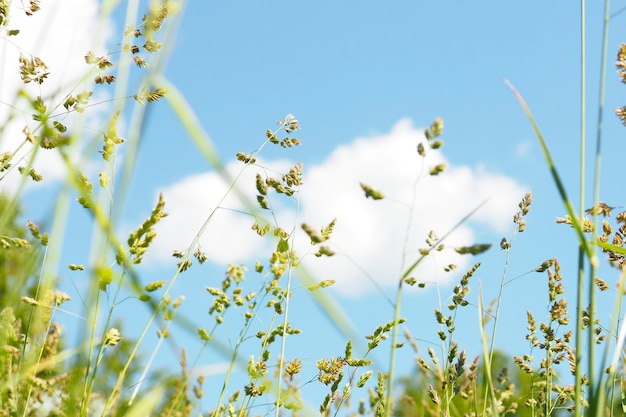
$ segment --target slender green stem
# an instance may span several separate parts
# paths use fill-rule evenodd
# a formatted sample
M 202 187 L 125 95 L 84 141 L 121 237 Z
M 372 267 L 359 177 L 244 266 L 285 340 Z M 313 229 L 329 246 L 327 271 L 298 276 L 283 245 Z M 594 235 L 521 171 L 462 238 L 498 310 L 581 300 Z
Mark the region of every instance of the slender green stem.
M 396 357 L 396 347 L 399 333 L 398 330 L 399 325 L 398 321 L 400 317 L 402 294 L 402 286 L 405 278 L 404 277 L 399 281 L 397 290 L 394 311 L 394 322 L 395 324 L 393 328 L 392 335 L 389 370 L 387 395 L 385 407 L 385 416 L 390 417 L 393 413 L 393 384 L 394 372 Z M 415 265 L 421 261 L 425 256 L 420 257 Z
M 504 289 L 504 287 L 508 281 L 506 279 L 510 258 L 510 249 L 506 249 L 506 258 L 505 262 L 499 290 L 498 295 L 496 299 L 496 306 L 493 325 L 492 328 L 491 340 L 489 350 L 489 356 L 490 354 L 489 362 L 492 363 L 493 359 L 493 354 L 495 350 L 495 344 L 499 313 L 502 305 L 502 301 Z M 516 234 L 517 226 L 510 240 L 512 242 Z M 491 372 L 491 369 L 485 368 L 485 372 Z
M 42 293 L 45 294 L 45 288 L 42 292 L 44 280 L 42 272 L 45 264 L 49 247 L 46 247 L 44 253 L 42 261 L 42 267 L 40 270 L 39 277 L 35 292 L 35 299 L 40 300 Z M 25 333 L 29 336 L 31 328 L 36 321 L 40 321 L 40 314 L 36 314 L 36 308 L 41 308 L 40 306 L 36 307 L 32 306 L 30 310 L 26 327 L 28 331 Z M 26 344 L 23 345 L 19 361 L 19 369 L 23 369 L 25 361 L 30 362 L 30 360 L 26 358 L 27 352 Z M 27 394 L 25 396 L 23 416 L 27 416 L 28 409 L 27 405 L 32 395 L 33 387 L 29 385 Z M 45 343 L 45 338 L 36 351 L 36 358 L 35 363 L 39 364 L 44 353 Z M 49 333 L 52 322 L 52 312 L 47 322 L 46 331 L 41 333 L 46 335 Z M 32 367 L 32 375 L 28 375 L 28 377 L 36 378 L 37 366 Z M 35 343 L 34 346 L 38 346 Z
M 413 214 L 416 203 L 417 191 L 417 187 L 424 171 L 424 164 L 421 163 L 420 172 L 416 177 L 413 185 L 411 205 L 409 207 L 407 228 L 405 235 L 404 247 L 401 264 L 403 269 L 405 265 L 407 256 L 407 250 L 411 227 L 413 223 Z M 388 416 L 392 414 L 392 397 L 391 392 L 395 361 L 395 346 L 397 342 L 397 334 L 395 326 L 392 336 L 392 349 L 390 355 L 390 362 L 388 386 L 388 394 L 385 409 Z M 397 291 L 395 303 L 393 303 L 394 311 L 394 320 L 398 321 L 401 311 L 402 289 L 403 281 L 409 275 L 405 274 L 399 282 Z
M 478 312 L 479 326 L 481 338 L 481 344 L 483 352 L 484 370 L 487 394 L 491 401 L 491 415 L 494 417 L 498 417 L 499 414 L 497 409 L 498 399 L 496 398 L 491 370 L 492 366 L 491 361 L 491 357 L 488 351 L 488 338 L 487 333 L 485 330 L 484 320 L 485 314 L 482 293 L 483 295 L 482 289 L 480 286 L 479 295 Z M 486 416 L 487 414 L 486 408 L 487 402 L 487 397 L 483 405 L 482 415 Z
M 448 238 L 450 234 L 466 221 L 487 202 L 483 201 L 469 213 L 465 216 L 453 227 L 427 250 L 426 254 L 420 256 L 405 272 L 401 277 L 398 284 L 398 288 L 396 294 L 396 300 L 394 310 L 394 325 L 392 333 L 390 360 L 389 370 L 387 395 L 385 407 L 385 415 L 388 417 L 392 415 L 392 403 L 393 383 L 396 355 L 396 349 L 399 332 L 399 322 L 401 309 L 402 289 L 403 283 L 410 275 L 413 271 L 431 251 L 436 248 Z
M 582 382 L 582 368 L 581 370 L 582 360 L 583 344 L 582 340 L 583 318 L 583 309 L 584 301 L 583 297 L 584 291 L 584 254 L 582 248 L 579 247 L 578 259 L 577 278 L 576 324 L 575 343 L 576 348 L 575 361 L 575 416 L 580 417 L 582 412 L 581 408 Z
M 288 335 L 289 314 L 290 296 L 292 284 L 293 270 L 294 267 L 292 258 L 290 255 L 288 263 L 287 283 L 285 293 L 285 304 L 283 316 L 283 325 L 281 341 L 281 348 L 278 366 L 278 370 L 276 398 L 275 417 L 279 417 L 281 413 L 281 405 L 282 378 L 285 365 L 285 360 L 286 342 Z M 295 237 L 295 233 L 292 233 L 292 241 L 290 246 L 293 247 Z M 296 219 L 295 223 L 298 223 Z
M 605 0 L 601 60 L 597 127 L 596 136 L 596 147 L 594 177 L 594 185 L 593 206 L 595 207 L 599 202 L 600 185 L 601 151 L 605 87 L 609 26 L 610 16 L 609 12 L 610 6 L 610 0 Z M 604 409 L 605 397 L 605 385 L 603 382 L 602 374 L 599 374 L 599 379 L 595 383 L 595 359 L 594 361 L 595 334 L 593 328 L 595 321 L 596 306 L 595 275 L 595 267 L 591 265 L 589 273 L 588 289 L 589 303 L 589 321 L 590 325 L 589 334 L 589 371 L 590 397 L 590 410 L 595 410 L 597 415 Z M 598 223 L 597 219 L 598 213 L 594 209 L 594 225 Z
M 580 110 L 581 114 L 580 121 L 580 171 L 579 179 L 580 183 L 579 188 L 579 216 L 581 220 L 584 215 L 585 197 L 585 149 L 586 137 L 585 133 L 586 125 L 586 106 L 585 102 L 586 98 L 586 67 L 585 62 L 586 56 L 585 51 L 586 47 L 585 40 L 586 33 L 585 24 L 585 1 L 583 0 L 581 2 L 581 63 L 581 78 L 580 82 L 581 96 L 581 106 Z
M 586 34 L 586 17 L 585 12 L 586 4 L 585 0 L 581 0 L 581 28 L 580 47 L 581 59 L 580 63 L 581 67 L 580 92 L 581 96 L 580 121 L 580 184 L 579 219 L 582 219 L 584 214 L 584 202 L 585 192 L 584 188 L 585 170 L 585 152 L 586 92 L 586 44 L 585 40 Z M 583 328 L 583 315 L 584 303 L 583 299 L 584 287 L 584 255 L 580 249 L 578 255 L 577 306 L 576 329 L 576 360 L 575 383 L 575 417 L 581 416 L 581 402 L 582 384 L 581 365 L 583 350 L 582 332 Z M 582 242 L 585 236 L 580 236 Z

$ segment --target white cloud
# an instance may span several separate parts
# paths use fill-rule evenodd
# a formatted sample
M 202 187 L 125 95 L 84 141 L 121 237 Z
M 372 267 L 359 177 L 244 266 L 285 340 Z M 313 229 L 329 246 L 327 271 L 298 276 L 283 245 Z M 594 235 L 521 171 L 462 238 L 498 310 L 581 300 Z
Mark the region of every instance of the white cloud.
M 246 210 L 244 203 L 237 197 L 237 190 L 254 201 L 255 191 L 255 177 L 259 169 L 253 166 L 245 166 L 240 162 L 233 162 L 227 166 L 226 170 L 231 178 L 237 177 L 244 167 L 243 173 L 237 182 L 237 189 L 230 190 L 231 181 L 223 179 L 218 173 L 212 172 L 190 176 L 177 183 L 165 188 L 163 192 L 168 216 L 161 221 L 157 227 L 159 237 L 151 248 L 146 257 L 148 263 L 171 258 L 173 250 L 186 250 L 207 221 L 207 226 L 199 241 L 202 250 L 208 253 L 211 260 L 220 263 L 238 263 L 258 258 L 258 254 L 265 244 L 264 239 L 257 236 L 251 229 L 255 219 L 251 215 L 243 214 Z M 283 170 L 288 169 L 288 161 L 276 161 L 271 164 L 273 169 Z M 266 165 L 260 159 L 258 165 Z
M 423 162 L 416 150 L 417 143 L 424 141 L 423 131 L 413 127 L 409 120 L 402 120 L 387 134 L 356 140 L 335 150 L 323 163 L 309 169 L 302 195 L 303 218 L 320 226 L 337 216 L 337 225 L 329 245 L 339 251 L 333 258 L 309 260 L 305 263 L 319 279 L 335 279 L 339 290 L 357 295 L 374 288 L 363 271 L 381 287 L 394 286 L 405 269 L 419 257 L 418 249 L 426 246 L 424 240 L 432 229 L 440 238 L 482 202 L 487 201 L 469 222 L 459 226 L 446 241 L 451 247 L 476 243 L 473 225 L 499 232 L 509 231 L 512 217 L 525 190 L 512 179 L 467 166 L 451 166 L 440 151 L 430 151 Z M 446 278 L 441 268 L 453 262 L 461 271 L 471 259 L 448 250 L 430 257 L 413 274 L 418 280 L 431 281 Z M 358 182 L 363 182 L 383 192 L 386 199 L 375 201 L 365 198 Z M 447 170 L 438 176 L 428 176 L 429 167 L 442 163 L 446 164 Z M 402 266 L 403 252 L 407 258 Z
M 337 224 L 329 244 L 338 254 L 330 258 L 306 257 L 303 263 L 316 278 L 337 280 L 335 288 L 347 294 L 358 295 L 374 289 L 364 272 L 381 287 L 388 287 L 396 284 L 403 270 L 416 259 L 429 231 L 434 230 L 440 238 L 480 203 L 486 202 L 470 221 L 460 225 L 446 241 L 451 247 L 475 243 L 476 227 L 480 227 L 482 237 L 488 231 L 501 233 L 510 232 L 512 216 L 526 190 L 512 179 L 478 168 L 466 166 L 451 166 L 440 151 L 430 151 L 424 162 L 416 150 L 417 143 L 424 140 L 423 130 L 413 127 L 409 120 L 401 120 L 389 133 L 361 139 L 339 146 L 322 163 L 304 168 L 303 185 L 300 192 L 300 211 L 297 226 L 304 221 L 318 230 L 337 217 Z M 164 190 L 170 216 L 162 221 L 155 249 L 159 256 L 170 255 L 173 248 L 183 249 L 187 247 L 202 224 L 227 189 L 227 185 L 214 172 L 190 177 Z M 259 253 L 264 243 L 249 230 L 254 219 L 232 211 L 219 210 L 201 243 L 212 259 L 221 262 L 239 262 L 262 258 Z M 470 260 L 451 251 L 444 251 L 433 256 L 413 274 L 418 279 L 428 281 L 444 279 L 443 266 L 454 263 L 462 270 Z M 295 213 L 292 207 L 274 207 L 279 224 L 287 230 L 295 225 Z M 365 198 L 359 182 L 365 183 L 383 192 L 386 199 L 376 201 Z M 254 176 L 257 170 L 251 168 L 240 182 L 248 196 L 254 196 Z M 301 255 L 308 250 L 308 239 L 301 231 L 295 247 Z M 442 163 L 447 165 L 446 172 L 434 177 L 427 174 L 431 166 Z M 273 169 L 284 170 L 293 164 L 286 161 L 271 164 Z M 244 206 L 232 198 L 224 206 L 239 210 Z M 241 165 L 228 167 L 233 176 Z M 402 265 L 402 253 L 406 253 L 405 266 Z
M 51 110 L 51 103 L 60 104 L 64 101 L 64 97 L 76 86 L 89 70 L 83 59 L 87 51 L 92 50 L 97 53 L 102 53 L 112 32 L 112 22 L 108 19 L 102 19 L 99 15 L 100 2 L 96 0 L 49 0 L 41 3 L 41 10 L 28 17 L 22 9 L 25 2 L 13 2 L 8 28 L 21 31 L 15 36 L 0 38 L 0 122 L 5 126 L 0 139 L 0 153 L 15 152 L 24 141 L 23 127 L 27 125 L 34 129 L 35 123 L 31 117 L 32 112 L 27 101 L 18 97 L 18 91 L 23 88 L 32 97 L 42 96 Z M 20 54 L 26 58 L 38 57 L 45 63 L 50 73 L 46 80 L 40 85 L 33 82 L 24 85 L 20 79 L 19 70 L 19 60 Z M 56 152 L 40 150 L 34 168 L 48 180 L 60 179 L 64 174 L 63 164 Z M 22 177 L 14 170 L 0 182 L 0 189 L 14 190 Z M 15 155 L 12 164 L 20 166 L 25 164 L 19 162 L 33 147 L 27 142 Z M 6 119 L 14 112 L 14 117 L 9 124 Z M 70 119 L 57 119 L 67 125 Z M 79 88 L 75 93 L 81 92 L 84 88 Z

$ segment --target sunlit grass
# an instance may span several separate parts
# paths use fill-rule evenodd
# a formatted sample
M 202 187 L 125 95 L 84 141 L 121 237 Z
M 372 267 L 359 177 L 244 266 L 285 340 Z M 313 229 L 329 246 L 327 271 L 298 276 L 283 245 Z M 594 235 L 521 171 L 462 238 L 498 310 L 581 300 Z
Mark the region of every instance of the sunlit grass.
M 550 304 L 544 318 L 529 310 L 526 317 L 529 352 L 525 356 L 506 357 L 499 348 L 496 336 L 508 278 L 508 258 L 514 253 L 515 244 L 527 227 L 526 217 L 533 202 L 531 192 L 520 197 L 519 210 L 513 217 L 513 231 L 499 246 L 507 254 L 496 299 L 484 301 L 480 287 L 472 293 L 480 261 L 461 273 L 452 289 L 425 281 L 416 273 L 423 260 L 442 250 L 473 257 L 491 249 L 491 243 L 448 248 L 446 237 L 482 207 L 473 208 L 452 230 L 430 231 L 414 258 L 405 246 L 402 273 L 398 278 L 392 314 L 372 325 L 371 334 L 355 335 L 331 291 L 332 280 L 317 282 L 301 266 L 301 256 L 333 257 L 332 240 L 336 219 L 322 225 L 309 225 L 298 210 L 294 223 L 280 224 L 274 209 L 285 199 L 299 209 L 304 166 L 298 162 L 279 174 L 257 162 L 267 146 L 287 153 L 301 143 L 295 136 L 300 122 L 290 113 L 259 135 L 258 149 L 232 155 L 241 164 L 237 175 L 230 175 L 188 101 L 162 73 L 177 28 L 179 2 L 152 3 L 142 20 L 139 1 L 128 1 L 125 33 L 107 55 L 85 54 L 85 76 L 91 91 L 72 86 L 59 101 L 37 95 L 37 89 L 26 89 L 19 95 L 31 106 L 23 109 L 2 102 L 31 121 L 18 148 L 31 148 L 28 157 L 18 161 L 12 148 L 0 158 L 0 178 L 20 175 L 20 184 L 14 193 L 0 198 L 0 416 L 58 415 L 165 416 L 209 415 L 214 416 L 274 415 L 475 416 L 619 415 L 624 408 L 624 326 L 620 326 L 624 288 L 626 211 L 609 219 L 614 208 L 600 202 L 596 177 L 593 208 L 575 210 L 551 156 L 548 145 L 521 94 L 510 85 L 537 136 L 566 213 L 558 222 L 571 226 L 581 250 L 579 278 L 583 283 L 588 264 L 587 299 L 592 301 L 596 291 L 614 291 L 615 300 L 608 326 L 600 322 L 592 302 L 588 308 L 579 296 L 574 305 L 577 319 L 572 322 L 559 261 L 552 258 L 528 268 L 549 278 L 543 291 Z M 152 102 L 166 100 L 191 141 L 207 163 L 229 186 L 186 247 L 174 251 L 171 261 L 177 270 L 166 279 L 146 281 L 139 268 L 157 238 L 156 225 L 168 215 L 167 202 L 161 195 L 151 211 L 126 237 L 117 233 Z M 155 362 L 159 351 L 182 327 L 186 332 L 195 321 L 180 311 L 185 297 L 172 298 L 172 288 L 189 269 L 201 269 L 209 260 L 199 243 L 231 193 L 237 193 L 251 226 L 251 237 L 265 239 L 272 252 L 250 265 L 229 264 L 220 281 L 209 287 L 190 282 L 187 290 L 205 294 L 210 324 L 194 327 L 198 355 L 188 358 L 189 345 L 178 351 L 178 371 L 160 372 Z M 290 306 L 307 291 L 343 334 L 346 346 L 331 357 L 307 358 L 287 357 L 288 346 L 310 322 L 294 322 Z M 37 157 L 43 150 L 59 154 L 67 174 L 56 198 L 54 211 L 44 226 L 21 226 L 20 210 L 28 181 L 47 181 L 36 172 Z M 434 320 L 439 330 L 433 335 L 412 334 L 420 328 L 403 317 L 402 300 L 408 285 L 419 288 L 436 285 L 440 304 L 426 320 Z M 81 206 L 91 217 L 94 229 L 88 258 L 60 266 L 72 204 Z M 425 130 L 425 141 L 415 146 L 422 162 L 407 219 L 406 236 L 399 236 L 406 244 L 421 178 L 446 175 L 446 165 L 427 166 L 426 154 L 442 147 L 443 120 L 437 118 Z M 108 117 L 97 130 L 98 146 L 85 146 L 82 138 L 95 136 L 80 123 L 66 125 L 64 116 L 87 113 L 93 109 L 92 92 L 103 88 L 112 90 L 115 98 Z M 457 336 L 459 315 L 473 315 L 478 323 L 483 352 L 472 361 Z M 211 349 L 221 353 L 229 365 L 219 386 L 205 386 L 206 379 L 199 369 L 202 355 Z M 24 56 L 19 67 L 25 87 L 47 83 L 47 66 L 37 57 Z M 134 335 L 115 316 L 122 300 L 150 313 Z M 83 306 L 79 344 L 64 339 L 62 324 L 70 312 L 67 302 Z M 619 276 L 615 289 L 595 276 L 594 269 L 602 261 L 594 251 L 599 247 Z M 80 275 L 87 283 L 76 300 L 60 289 L 59 273 Z M 361 182 L 364 202 L 379 204 L 386 192 Z M 398 363 L 397 350 L 414 348 L 414 372 L 406 375 L 407 364 Z M 74 157 L 88 149 L 100 172 L 86 171 Z M 247 195 L 238 188 L 248 170 L 256 170 L 254 194 Z M 375 350 L 389 351 L 389 362 L 374 368 L 371 358 Z M 317 383 L 325 393 L 319 398 L 306 398 L 305 387 Z M 296 237 L 308 239 L 309 247 L 304 255 L 294 251 Z M 621 47 L 618 66 L 626 83 L 626 47 Z M 605 346 L 600 365 L 593 361 L 595 344 Z M 126 138 L 117 133 L 121 119 L 129 120 Z M 12 35 L 0 18 L 1 42 Z M 562 372 L 572 372 L 576 384 L 563 383 Z M 147 335 L 157 329 L 158 341 L 148 346 Z M 418 340 L 438 340 L 421 352 Z M 596 161 L 599 167 L 601 126 L 599 121 Z M 234 377 L 237 368 L 245 370 L 245 383 Z M 30 3 L 27 13 L 38 13 L 37 1 Z M 105 2 L 102 10 L 110 13 L 116 2 Z M 581 357 L 589 357 L 589 370 L 582 369 Z M 236 335 L 224 337 L 225 324 Z M 444 272 L 453 273 L 456 265 L 447 265 Z M 7 11 L 0 2 L 0 17 Z M 616 112 L 624 120 L 624 109 Z M 381 296 L 380 305 L 390 302 Z

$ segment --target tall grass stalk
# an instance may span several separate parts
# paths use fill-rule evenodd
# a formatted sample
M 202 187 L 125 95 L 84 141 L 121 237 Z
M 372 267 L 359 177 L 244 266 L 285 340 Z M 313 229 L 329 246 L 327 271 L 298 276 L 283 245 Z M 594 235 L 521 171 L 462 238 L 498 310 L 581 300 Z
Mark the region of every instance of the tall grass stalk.
M 588 377 L 590 389 L 590 411 L 597 413 L 604 411 L 606 387 L 602 377 L 605 362 L 602 361 L 599 376 L 596 384 L 595 375 L 597 371 L 595 364 L 595 335 L 593 331 L 593 324 L 595 323 L 596 309 L 595 265 L 591 264 L 589 270 L 588 287 L 590 327 L 588 333 L 589 356 Z M 597 206 L 600 201 L 601 146 L 602 142 L 605 87 L 608 41 L 610 14 L 610 0 L 605 0 L 604 7 L 603 32 L 601 48 L 599 94 L 597 123 L 596 130 L 596 146 L 593 191 L 593 207 Z M 598 229 L 598 213 L 594 209 L 593 216 L 593 222 Z M 581 189 L 581 219 L 584 214 L 583 198 Z M 581 150 L 585 143 L 581 140 Z
M 486 382 L 485 385 L 485 399 L 482 405 L 481 415 L 486 416 L 490 414 L 493 417 L 499 417 L 499 412 L 497 407 L 498 401 L 495 392 L 495 386 L 493 380 L 492 369 L 492 351 L 488 350 L 489 343 L 488 339 L 489 339 L 485 326 L 485 321 L 488 313 L 485 310 L 482 294 L 484 293 L 479 289 L 478 312 L 479 328 L 480 332 Z
M 581 0 L 580 9 L 580 20 L 581 24 L 580 37 L 580 68 L 581 72 L 580 85 L 580 163 L 579 218 L 582 219 L 584 214 L 585 182 L 585 161 L 586 115 L 586 0 Z M 583 297 L 584 289 L 584 254 L 581 244 L 578 251 L 577 295 L 576 333 L 575 337 L 576 357 L 575 382 L 575 417 L 580 417 L 581 413 L 580 399 L 582 398 L 582 380 L 581 367 L 583 347 L 582 337 L 583 323 L 583 306 L 584 301 Z M 585 240 L 583 235 L 579 232 L 579 244 Z M 563 199 L 563 192 L 560 197 Z M 569 213 L 571 217 L 573 213 Z

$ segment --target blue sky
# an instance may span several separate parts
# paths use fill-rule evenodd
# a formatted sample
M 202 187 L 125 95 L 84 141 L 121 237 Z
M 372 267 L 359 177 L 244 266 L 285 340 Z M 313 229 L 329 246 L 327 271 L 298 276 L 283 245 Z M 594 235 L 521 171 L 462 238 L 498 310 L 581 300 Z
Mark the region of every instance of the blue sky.
M 386 297 L 393 298 L 407 226 L 411 192 L 420 163 L 414 150 L 423 129 L 439 116 L 445 121 L 443 149 L 430 155 L 429 161 L 447 163 L 448 171 L 435 179 L 424 177 L 417 190 L 414 221 L 408 240 L 409 263 L 431 228 L 441 235 L 486 198 L 489 202 L 450 239 L 451 244 L 494 243 L 472 285 L 472 299 L 476 302 L 480 284 L 486 301 L 496 296 L 505 266 L 509 279 L 528 272 L 548 258 L 559 257 L 568 280 L 573 283 L 576 249 L 572 230 L 554 223 L 564 212 L 527 118 L 503 80 L 507 79 L 522 93 L 537 119 L 574 202 L 578 201 L 580 98 L 580 7 L 562 2 L 392 2 L 216 2 L 191 1 L 183 9 L 175 39 L 167 39 L 171 53 L 164 76 L 185 96 L 224 162 L 234 174 L 242 167 L 234 161 L 235 152 L 251 152 L 263 142 L 265 130 L 290 112 L 300 121 L 302 147 L 286 151 L 268 148 L 260 155 L 263 165 L 280 171 L 301 160 L 304 166 L 300 219 L 319 228 L 337 216 L 336 243 L 341 255 L 320 266 L 318 260 L 307 265 L 314 274 L 339 281 L 329 293 L 353 321 L 355 333 L 363 336 L 391 318 L 392 309 L 370 280 L 381 286 Z M 143 270 L 146 281 L 173 275 L 172 249 L 185 249 L 226 188 L 202 157 L 165 101 L 151 107 L 120 228 L 130 230 L 148 215 L 160 191 L 165 195 L 168 213 Z M 174 291 L 187 295 L 184 313 L 201 323 L 211 320 L 203 315 L 210 301 L 203 288 L 222 275 L 225 262 L 251 262 L 265 249 L 249 231 L 249 218 L 221 210 L 201 243 L 215 265 L 187 272 Z M 612 65 L 619 42 L 626 41 L 622 14 L 611 21 L 603 150 L 602 200 L 617 207 L 623 205 L 623 186 L 619 182 L 624 129 L 611 110 L 624 104 L 626 96 Z M 496 345 L 513 354 L 528 353 L 524 338 L 526 310 L 532 309 L 540 319 L 546 311 L 545 276 L 532 273 L 507 285 Z M 458 276 L 446 280 L 440 268 L 452 259 L 462 272 L 476 260 L 441 257 L 421 274 L 441 281 L 441 287 L 409 292 L 403 302 L 408 329 L 426 345 L 436 340 L 433 310 L 441 297 L 444 307 Z M 120 40 L 123 8 L 102 24 L 106 35 L 90 44 L 93 24 L 71 26 L 45 46 L 29 46 L 54 69 L 55 59 L 80 74 L 80 60 L 88 48 L 105 49 Z M 301 338 L 288 339 L 295 353 L 312 348 L 308 354 L 340 355 L 345 342 L 307 295 L 295 297 L 291 322 L 307 330 Z M 587 11 L 588 153 L 594 148 L 602 9 L 591 3 Z M 496 245 L 513 232 L 512 216 L 525 192 L 532 190 L 535 202 L 528 217 L 528 231 L 516 237 L 509 262 Z M 476 308 L 464 310 L 459 343 L 473 354 L 479 353 Z M 78 226 L 88 219 L 75 207 L 69 232 L 80 243 L 62 257 L 78 264 L 90 237 Z M 94 1 L 80 1 L 67 8 L 76 21 L 97 22 Z M 54 200 L 48 189 L 33 187 L 27 194 L 29 206 L 50 211 Z M 391 199 L 375 202 L 362 198 L 359 180 L 381 189 Z M 292 204 L 278 205 L 277 217 L 286 224 L 296 224 Z M 251 191 L 255 168 L 242 177 L 242 189 Z M 200 360 L 202 366 L 218 363 L 224 358 L 208 354 Z M 400 371 L 411 372 L 411 353 L 406 350 Z M 614 270 L 600 270 L 611 285 L 618 279 Z M 52 51 L 74 53 L 72 60 L 54 56 Z M 51 178 L 64 178 L 58 168 L 50 168 Z M 183 333 L 178 336 L 185 343 L 193 339 Z M 379 354 L 382 369 L 387 355 Z M 231 199 L 229 208 L 240 207 Z

